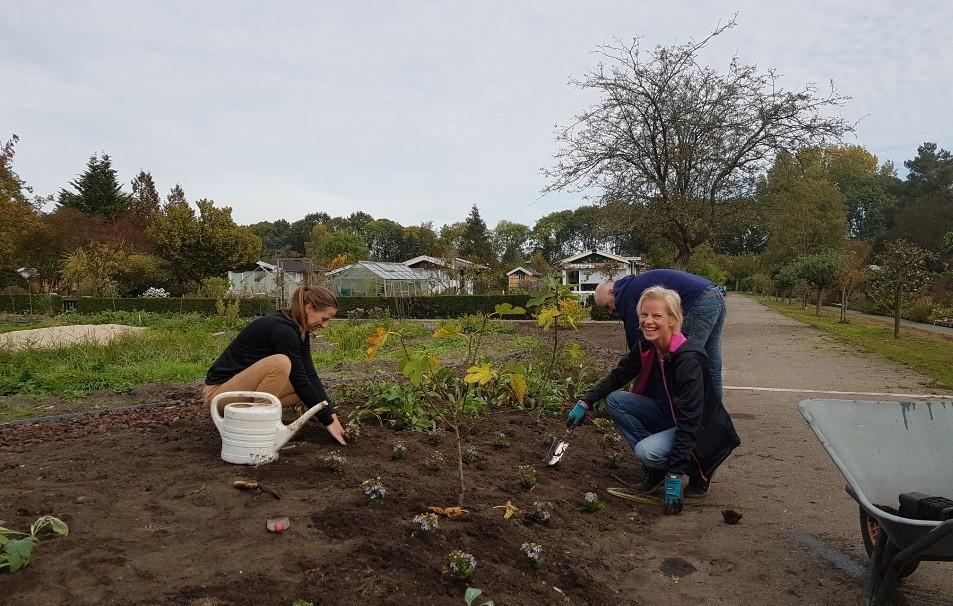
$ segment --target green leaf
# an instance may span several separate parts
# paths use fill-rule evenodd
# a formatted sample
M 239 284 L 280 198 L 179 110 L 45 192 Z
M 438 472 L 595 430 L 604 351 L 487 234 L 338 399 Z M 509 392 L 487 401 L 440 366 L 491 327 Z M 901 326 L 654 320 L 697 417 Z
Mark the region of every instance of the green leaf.
M 51 516 L 50 515 L 49 519 L 52 530 L 58 534 L 62 536 L 68 535 L 69 530 L 67 524 L 58 518 Z
M 537 317 L 537 325 L 543 328 L 547 329 L 551 327 L 556 319 L 560 314 L 558 308 L 554 307 L 546 307 L 540 311 Z
M 460 335 L 462 331 L 462 324 L 458 321 L 448 323 L 440 327 L 433 335 L 434 338 L 440 339 Z
M 408 358 L 406 362 L 401 369 L 402 374 L 415 386 L 419 386 L 427 376 L 432 374 L 440 365 L 439 360 L 432 356 L 415 354 Z
M 509 303 L 503 303 L 495 305 L 495 314 L 502 316 L 505 315 L 525 315 L 525 309 L 521 307 L 515 307 Z
M 31 536 L 11 541 L 3 548 L 9 564 L 9 568 L 11 572 L 15 572 L 28 564 L 35 544 L 36 539 Z
M 507 373 L 525 375 L 528 373 L 524 365 L 517 362 L 510 362 L 505 366 Z
M 482 590 L 472 587 L 468 587 L 465 593 L 464 598 L 467 606 L 472 606 L 472 602 L 478 597 L 482 594 Z

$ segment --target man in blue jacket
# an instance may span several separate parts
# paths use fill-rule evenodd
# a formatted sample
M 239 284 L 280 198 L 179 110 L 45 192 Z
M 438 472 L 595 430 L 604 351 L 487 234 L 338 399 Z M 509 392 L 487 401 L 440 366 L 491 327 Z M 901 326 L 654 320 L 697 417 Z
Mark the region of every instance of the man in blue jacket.
M 594 294 L 594 304 L 618 313 L 624 324 L 628 349 L 632 349 L 641 337 L 638 313 L 636 309 L 639 298 L 646 289 L 658 285 L 678 292 L 684 315 L 683 334 L 703 347 L 709 359 L 712 383 L 720 399 L 723 394 L 721 344 L 721 334 L 726 314 L 725 301 L 720 289 L 707 279 L 687 272 L 669 269 L 655 269 L 636 275 L 626 276 L 615 281 L 607 281 L 598 285 Z

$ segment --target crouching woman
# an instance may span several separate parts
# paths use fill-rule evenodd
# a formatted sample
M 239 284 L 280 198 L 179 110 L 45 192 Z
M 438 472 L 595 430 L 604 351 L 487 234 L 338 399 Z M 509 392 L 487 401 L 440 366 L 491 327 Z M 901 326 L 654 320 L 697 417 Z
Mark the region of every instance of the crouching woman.
M 207 409 L 216 394 L 231 391 L 258 391 L 270 393 L 279 399 L 284 406 L 301 402 L 311 407 L 329 398 L 316 372 L 311 355 L 311 332 L 326 325 L 337 313 L 337 298 L 325 287 L 301 286 L 294 291 L 290 308 L 254 320 L 237 335 L 208 371 L 203 392 L 203 401 Z M 319 411 L 316 416 L 339 444 L 346 445 L 346 434 L 333 409 L 329 406 Z M 223 397 L 218 403 L 220 414 L 231 400 Z
M 703 346 L 688 339 L 681 333 L 682 315 L 680 298 L 677 292 L 658 286 L 645 290 L 637 304 L 639 323 L 643 336 L 610 374 L 580 398 L 569 414 L 569 425 L 580 424 L 594 403 L 605 398 L 608 411 L 619 430 L 643 465 L 643 491 L 651 493 L 660 487 L 667 472 L 690 477 L 685 497 L 701 497 L 707 494 L 713 473 L 740 442 L 731 420 L 712 384 L 707 357 Z M 631 391 L 620 389 L 634 379 Z

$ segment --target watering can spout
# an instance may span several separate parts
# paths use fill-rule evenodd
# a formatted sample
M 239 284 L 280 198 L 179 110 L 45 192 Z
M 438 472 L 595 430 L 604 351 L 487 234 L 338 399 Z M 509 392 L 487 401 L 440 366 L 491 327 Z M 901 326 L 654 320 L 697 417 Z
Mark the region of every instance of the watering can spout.
M 280 420 L 277 423 L 276 434 L 276 449 L 285 445 L 309 419 L 322 409 L 328 406 L 328 402 L 326 400 L 317 404 L 309 409 L 297 419 L 291 423 L 287 425 L 282 424 Z

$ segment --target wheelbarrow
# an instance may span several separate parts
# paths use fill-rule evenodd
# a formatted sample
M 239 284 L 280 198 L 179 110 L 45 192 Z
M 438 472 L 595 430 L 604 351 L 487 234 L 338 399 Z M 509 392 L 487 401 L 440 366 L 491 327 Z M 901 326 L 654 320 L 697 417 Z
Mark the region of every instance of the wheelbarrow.
M 870 562 L 864 592 L 864 606 L 879 606 L 888 604 L 899 580 L 913 573 L 921 561 L 953 561 L 953 518 L 942 521 L 901 517 L 897 508 L 900 494 L 916 492 L 953 499 L 953 400 L 913 402 L 834 400 L 804 400 L 799 405 L 801 413 L 847 481 L 847 492 L 858 502 L 861 533 Z

